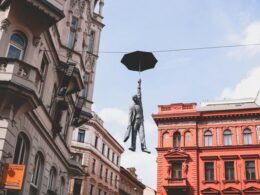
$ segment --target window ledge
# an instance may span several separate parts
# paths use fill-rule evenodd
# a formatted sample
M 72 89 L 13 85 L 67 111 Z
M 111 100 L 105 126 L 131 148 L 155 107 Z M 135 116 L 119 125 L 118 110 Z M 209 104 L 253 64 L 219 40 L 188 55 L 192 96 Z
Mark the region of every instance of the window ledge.
M 241 182 L 238 180 L 223 180 L 223 181 L 224 184 L 229 183 L 236 183 L 237 184 Z
M 250 183 L 260 183 L 260 180 L 255 180 L 257 179 L 253 180 L 243 180 L 245 184 Z
M 203 180 L 202 183 L 204 184 L 208 184 L 212 183 L 216 184 L 220 183 L 216 180 L 208 181 Z

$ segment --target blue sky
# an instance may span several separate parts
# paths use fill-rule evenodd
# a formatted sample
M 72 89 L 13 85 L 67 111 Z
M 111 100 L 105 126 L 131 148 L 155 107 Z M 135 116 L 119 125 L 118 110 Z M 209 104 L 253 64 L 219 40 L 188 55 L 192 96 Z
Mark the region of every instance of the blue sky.
M 254 97 L 260 86 L 260 46 L 256 47 L 219 49 L 165 53 L 154 53 L 158 61 L 155 69 L 142 73 L 143 100 L 146 124 L 146 134 L 148 146 L 152 151 L 151 156 L 140 152 L 133 153 L 128 151 L 129 143 L 122 143 L 122 139 L 126 129 L 128 110 L 132 103 L 131 98 L 136 92 L 137 81 L 139 77 L 137 73 L 128 71 L 120 62 L 123 54 L 108 54 L 100 53 L 97 68 L 94 95 L 94 110 L 104 119 L 104 125 L 117 139 L 124 147 L 126 152 L 122 157 L 122 165 L 127 166 L 135 166 L 140 179 L 147 185 L 156 188 L 156 159 L 157 129 L 151 117 L 151 113 L 157 113 L 157 104 L 167 104 L 181 102 L 196 102 L 200 103 L 209 100 L 228 98 L 235 98 Z M 183 48 L 251 43 L 260 43 L 260 1 L 256 0 L 162 0 L 105 0 L 104 17 L 105 28 L 102 33 L 100 47 L 100 51 L 124 51 L 129 52 L 137 50 L 143 50 L 148 51 Z

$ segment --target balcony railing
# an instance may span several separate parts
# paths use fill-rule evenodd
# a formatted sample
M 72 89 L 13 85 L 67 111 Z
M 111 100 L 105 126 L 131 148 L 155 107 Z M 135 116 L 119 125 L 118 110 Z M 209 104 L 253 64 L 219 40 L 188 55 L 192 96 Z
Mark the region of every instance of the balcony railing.
M 185 178 L 177 178 L 179 179 L 175 178 L 177 179 L 170 178 L 166 178 L 167 182 L 167 186 L 170 187 L 186 187 L 187 185 L 187 179 Z
M 6 58 L 0 57 L 0 82 L 5 81 L 7 82 L 11 82 L 16 85 L 33 91 L 38 97 L 39 95 L 39 91 L 42 80 L 41 74 L 40 74 L 39 70 L 35 67 L 22 61 L 15 59 Z

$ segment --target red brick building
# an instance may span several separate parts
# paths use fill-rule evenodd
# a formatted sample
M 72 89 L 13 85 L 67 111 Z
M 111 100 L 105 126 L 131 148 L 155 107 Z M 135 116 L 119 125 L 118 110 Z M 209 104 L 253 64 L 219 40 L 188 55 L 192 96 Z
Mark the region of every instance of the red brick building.
M 197 107 L 196 103 L 182 104 L 160 105 L 158 113 L 153 115 L 153 117 L 158 127 L 158 154 L 157 161 L 158 167 L 157 172 L 157 195 L 260 195 L 260 107 L 257 100 L 249 99 L 234 101 L 213 102 L 205 104 L 201 107 Z

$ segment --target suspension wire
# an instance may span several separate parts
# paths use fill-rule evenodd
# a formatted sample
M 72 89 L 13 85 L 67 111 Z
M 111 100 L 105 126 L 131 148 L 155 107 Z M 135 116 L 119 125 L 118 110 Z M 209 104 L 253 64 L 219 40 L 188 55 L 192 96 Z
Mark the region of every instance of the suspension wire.
M 260 46 L 260 43 L 253 43 L 251 44 L 243 44 L 225 45 L 214 46 L 198 47 L 184 48 L 174 49 L 156 50 L 152 50 L 149 52 L 158 53 L 164 53 L 177 52 L 188 51 L 205 50 L 217 49 L 228 48 L 248 47 L 251 46 Z M 129 51 L 93 51 L 92 53 L 96 55 L 99 54 L 125 54 L 131 52 Z M 61 52 L 63 51 L 50 50 L 44 50 L 46 49 L 40 51 L 52 52 L 63 53 Z M 84 50 L 75 50 L 75 52 L 88 52 L 90 51 Z M 64 51 L 63 52 L 67 52 L 68 51 Z

